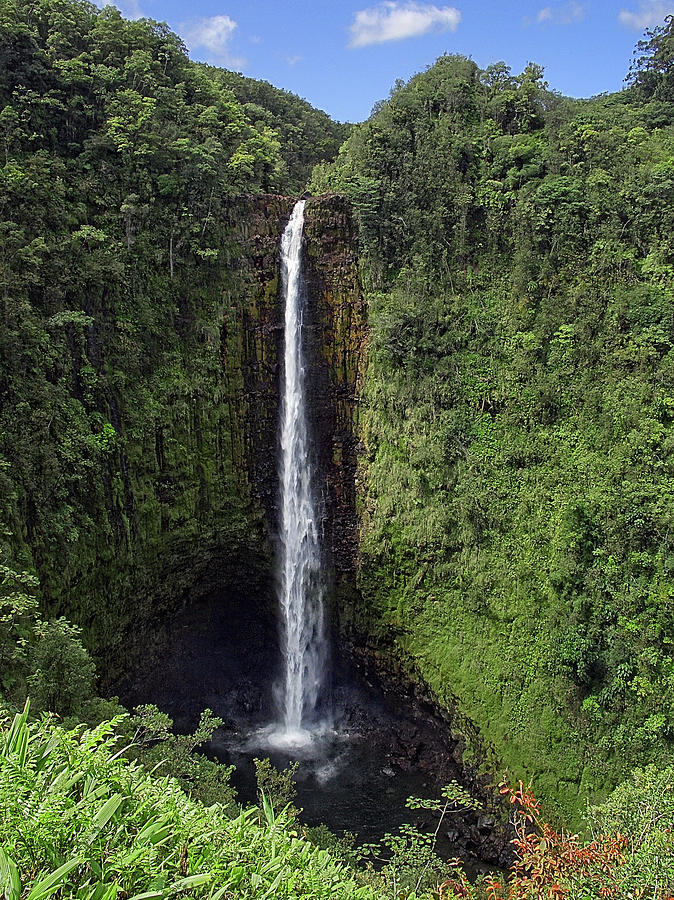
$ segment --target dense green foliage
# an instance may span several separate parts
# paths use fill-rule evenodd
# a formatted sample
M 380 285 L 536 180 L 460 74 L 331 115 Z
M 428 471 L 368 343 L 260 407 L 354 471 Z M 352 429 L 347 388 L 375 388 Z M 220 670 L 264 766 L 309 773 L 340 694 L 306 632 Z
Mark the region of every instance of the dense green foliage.
M 634 56 L 634 61 L 627 79 L 635 93 L 643 100 L 663 100 L 671 103 L 674 97 L 674 70 L 672 63 L 674 56 L 674 29 L 672 25 L 674 19 L 673 15 L 667 15 L 664 24 L 646 32 L 644 39 L 638 42 Z
M 93 694 L 93 664 L 79 637 L 79 630 L 63 619 L 44 623 L 38 615 L 34 578 L 3 567 L 0 597 L 0 805 L 4 811 L 0 834 L 0 895 L 10 900 L 56 895 L 100 900 L 142 894 L 148 897 L 191 896 L 262 896 L 370 897 L 374 894 L 314 842 L 297 839 L 297 810 L 289 804 L 293 786 L 288 772 L 277 773 L 267 760 L 261 761 L 260 808 L 241 810 L 229 781 L 231 770 L 194 751 L 208 742 L 222 722 L 205 709 L 195 733 L 174 735 L 170 718 L 152 706 L 141 706 L 130 716 L 114 701 L 104 701 Z M 42 713 L 42 721 L 30 721 L 26 690 L 34 692 L 33 712 Z M 9 709 L 25 702 L 25 709 L 10 722 Z M 332 836 L 328 844 L 339 850 L 340 842 Z
M 114 723 L 105 723 L 92 730 L 65 731 L 48 722 L 29 726 L 25 716 L 17 716 L 11 726 L 2 728 L 0 754 L 0 801 L 4 812 L 0 824 L 0 889 L 8 900 L 41 900 L 53 894 L 90 900 L 111 900 L 116 897 L 155 898 L 179 896 L 219 898 L 250 897 L 372 898 L 371 889 L 358 886 L 348 872 L 325 852 L 297 837 L 290 828 L 292 821 L 268 807 L 246 810 L 232 817 L 217 804 L 206 807 L 189 799 L 172 778 L 150 777 L 143 769 L 120 758 L 115 746 Z
M 471 886 L 457 861 L 444 862 L 434 853 L 435 841 L 447 813 L 475 804 L 458 785 L 448 785 L 441 801 L 410 800 L 410 806 L 434 809 L 439 819 L 433 836 L 407 825 L 397 834 L 384 837 L 383 869 L 355 870 L 299 835 L 293 807 L 277 809 L 262 795 L 260 807 L 240 810 L 215 802 L 207 806 L 187 796 L 174 778 L 148 774 L 144 767 L 125 758 L 117 733 L 126 730 L 125 715 L 91 728 L 62 729 L 48 718 L 30 724 L 27 708 L 0 726 L 0 890 L 8 900 L 41 900 L 51 895 L 96 900 L 123 898 L 211 897 L 406 898 L 460 897 L 481 900 L 498 896 L 488 891 L 489 877 Z M 511 900 L 549 898 L 577 900 L 598 897 L 600 884 L 613 885 L 610 897 L 661 900 L 674 886 L 674 847 L 671 824 L 674 771 L 641 770 L 590 815 L 591 826 L 600 834 L 620 832 L 624 852 L 614 864 L 597 866 L 586 876 L 573 877 L 574 891 L 562 872 L 555 877 L 556 893 L 517 889 L 514 873 L 509 880 Z M 524 870 L 530 873 L 539 859 L 554 860 L 555 849 L 534 837 Z M 574 839 L 560 837 L 564 858 L 587 858 L 589 848 L 574 854 Z
M 410 657 L 444 702 L 477 724 L 496 761 L 533 780 L 536 790 L 563 818 L 578 820 L 587 796 L 604 794 L 636 764 L 644 766 L 590 814 L 590 829 L 625 835 L 628 851 L 620 870 L 620 896 L 673 889 L 672 793 L 674 591 L 672 585 L 674 289 L 674 109 L 671 18 L 639 43 L 625 92 L 583 103 L 550 93 L 535 64 L 515 78 L 502 63 L 481 71 L 471 60 L 449 56 L 396 90 L 347 140 L 334 166 L 326 163 L 347 131 L 294 96 L 247 78 L 189 62 L 179 39 L 158 22 L 125 22 L 117 11 L 76 0 L 0 0 L 0 540 L 0 694 L 10 707 L 31 694 L 35 712 L 56 711 L 68 725 L 6 718 L 0 755 L 0 888 L 8 898 L 173 896 L 375 896 L 432 888 L 449 870 L 434 854 L 435 839 L 411 826 L 385 838 L 383 870 L 356 875 L 299 837 L 291 777 L 259 762 L 260 809 L 238 810 L 226 770 L 193 753 L 219 723 L 206 711 L 194 735 L 173 735 L 169 718 L 150 706 L 92 729 L 70 726 L 115 715 L 120 708 L 95 697 L 94 667 L 77 628 L 56 612 L 87 626 L 89 644 L 112 646 L 129 623 L 178 598 L 216 556 L 251 584 L 262 536 L 248 494 L 236 391 L 246 279 L 232 225 L 237 194 L 298 191 L 311 164 L 318 163 L 312 188 L 344 191 L 358 212 L 372 328 L 364 434 L 367 451 L 360 578 L 363 626 Z M 319 839 L 352 860 L 353 848 L 322 832 Z
M 254 79 L 224 69 L 208 69 L 210 76 L 230 90 L 241 104 L 246 115 L 259 131 L 268 126 L 279 136 L 280 150 L 287 167 L 287 190 L 301 193 L 305 188 L 315 164 L 332 160 L 336 156 L 340 146 L 348 136 L 351 127 L 335 122 L 326 114 L 295 95 L 277 88 L 266 82 Z
M 635 85 L 619 94 L 579 103 L 548 92 L 539 67 L 531 65 L 517 78 L 501 63 L 482 71 L 466 58 L 448 56 L 395 91 L 346 142 L 334 166 L 316 169 L 313 188 L 341 190 L 351 197 L 359 214 L 372 336 L 366 391 L 367 492 L 363 497 L 361 582 L 364 624 L 417 660 L 421 673 L 446 703 L 475 722 L 500 761 L 519 777 L 534 777 L 534 791 L 566 816 L 580 817 L 586 796 L 606 791 L 636 763 L 671 761 L 674 736 L 674 558 L 672 554 L 674 369 L 674 99 L 670 84 L 672 22 L 652 36 L 630 77 Z
M 301 171 L 328 155 L 341 129 L 320 133 L 326 117 L 286 93 L 231 75 L 237 94 L 227 86 L 227 74 L 189 62 L 179 38 L 163 25 L 147 20 L 125 21 L 113 6 L 101 10 L 83 0 L 1 0 L 0 15 L 0 524 L 16 567 L 38 571 L 44 604 L 86 626 L 89 640 L 110 647 L 131 615 L 144 617 L 162 592 L 174 600 L 217 555 L 255 570 L 254 549 L 261 544 L 248 500 L 244 460 L 239 450 L 242 414 L 237 361 L 241 346 L 237 310 L 249 303 L 247 279 L 238 262 L 242 250 L 233 233 L 236 194 L 295 189 Z M 283 114 L 304 142 L 300 148 L 274 130 Z
M 141 762 L 151 771 L 173 776 L 186 793 L 207 805 L 217 801 L 225 810 L 234 809 L 235 792 L 229 783 L 231 768 L 217 764 L 195 751 L 207 743 L 222 721 L 204 709 L 196 730 L 190 734 L 173 734 L 171 718 L 151 705 L 140 706 L 130 717 L 114 698 L 108 702 L 97 696 L 95 688 L 95 665 L 81 640 L 81 630 L 63 618 L 45 621 L 41 618 L 35 593 L 36 579 L 26 573 L 17 573 L 7 566 L 1 566 L 0 574 L 0 704 L 14 710 L 23 708 L 29 695 L 33 714 L 56 714 L 61 722 L 73 726 L 81 722 L 93 725 L 113 716 L 122 716 L 116 731 L 126 747 L 129 758 Z
M 85 716 L 92 711 L 86 707 L 93 699 L 94 665 L 80 639 L 80 630 L 63 618 L 43 622 L 38 611 L 38 603 L 35 593 L 37 579 L 27 573 L 18 573 L 5 565 L 0 565 L 0 697 L 10 704 L 22 706 L 30 690 L 37 711 L 51 711 L 63 716 Z
M 594 834 L 624 834 L 627 839 L 624 864 L 620 871 L 620 888 L 625 895 L 638 896 L 648 884 L 656 897 L 660 891 L 664 895 L 674 892 L 674 833 L 670 825 L 674 820 L 674 767 L 668 766 L 659 770 L 654 765 L 644 769 L 636 769 L 631 778 L 614 791 L 601 806 L 590 809 L 589 818 Z

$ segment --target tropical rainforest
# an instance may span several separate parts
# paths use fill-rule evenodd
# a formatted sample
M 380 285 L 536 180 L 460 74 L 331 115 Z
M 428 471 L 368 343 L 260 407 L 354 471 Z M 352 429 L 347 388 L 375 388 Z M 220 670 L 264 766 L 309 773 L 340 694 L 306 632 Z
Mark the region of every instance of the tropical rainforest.
M 296 96 L 250 78 L 190 61 L 180 39 L 164 25 L 78 0 L 0 0 L 0 799 L 0 893 L 9 900 L 49 898 L 280 897 L 667 898 L 674 893 L 674 43 L 673 17 L 639 41 L 622 91 L 584 101 L 552 91 L 537 63 L 515 76 L 502 62 L 481 70 L 471 59 L 448 55 L 391 92 L 360 126 L 340 125 Z M 360 282 L 369 318 L 367 365 L 359 396 L 358 551 L 354 585 L 336 594 L 338 627 L 424 684 L 450 716 L 467 767 L 500 787 L 511 820 L 514 861 L 509 871 L 469 880 L 459 862 L 439 859 L 434 836 L 409 827 L 384 839 L 384 862 L 375 866 L 344 838 L 301 825 L 289 775 L 258 766 L 259 805 L 241 806 L 229 782 L 230 771 L 196 752 L 222 723 L 207 710 L 193 734 L 174 734 L 168 716 L 148 705 L 128 712 L 105 692 L 111 673 L 123 671 L 135 632 L 170 614 L 213 572 L 253 588 L 267 578 L 271 552 L 243 423 L 255 401 L 245 397 L 241 361 L 256 312 L 255 271 L 241 246 L 259 241 L 251 197 L 274 209 L 273 196 L 307 191 L 347 197 L 357 222 Z M 440 817 L 476 803 L 461 787 L 449 784 L 439 800 L 414 800 Z

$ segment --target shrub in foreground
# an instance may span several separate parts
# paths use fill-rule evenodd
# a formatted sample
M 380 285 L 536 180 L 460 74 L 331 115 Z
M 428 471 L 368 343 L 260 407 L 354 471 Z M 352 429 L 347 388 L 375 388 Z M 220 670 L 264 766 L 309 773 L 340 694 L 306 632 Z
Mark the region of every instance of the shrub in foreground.
M 334 861 L 328 853 L 297 837 L 290 819 L 265 804 L 263 810 L 249 809 L 232 819 L 219 804 L 207 807 L 188 798 L 173 778 L 154 778 L 141 767 L 121 757 L 115 749 L 114 720 L 92 729 L 63 730 L 49 720 L 28 723 L 28 704 L 24 712 L 2 728 L 0 739 L 0 893 L 10 900 L 43 900 L 52 895 L 90 900 L 151 900 L 179 896 L 219 898 L 368 898 L 374 895 L 369 888 L 357 885 L 347 868 Z

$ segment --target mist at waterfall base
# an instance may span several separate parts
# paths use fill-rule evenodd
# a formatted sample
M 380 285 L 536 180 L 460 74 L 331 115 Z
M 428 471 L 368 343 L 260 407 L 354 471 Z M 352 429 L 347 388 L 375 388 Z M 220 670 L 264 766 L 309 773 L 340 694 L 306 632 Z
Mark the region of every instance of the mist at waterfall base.
M 462 780 L 462 774 L 453 757 L 447 725 L 429 704 L 418 698 L 413 686 L 381 676 L 369 657 L 362 657 L 340 642 L 339 633 L 328 635 L 333 648 L 330 672 L 315 711 L 319 720 L 330 711 L 332 726 L 303 749 L 276 749 L 263 739 L 274 722 L 277 726 L 281 715 L 274 699 L 274 686 L 284 683 L 278 608 L 272 578 L 253 587 L 224 579 L 220 588 L 193 593 L 182 608 L 161 620 L 123 679 L 109 686 L 129 710 L 143 704 L 153 704 L 172 718 L 176 733 L 193 733 L 205 708 L 224 721 L 202 752 L 224 764 L 237 766 L 230 777 L 243 806 L 257 803 L 253 758 L 269 758 L 279 770 L 295 759 L 299 760 L 296 806 L 302 809 L 301 821 L 308 825 L 326 824 L 334 833 L 355 832 L 358 842 L 374 842 L 404 823 L 418 823 L 420 812 L 404 806 L 408 796 L 437 797 L 441 785 L 453 779 Z M 476 861 L 485 856 L 485 838 L 473 813 L 452 814 L 441 848 L 442 855 Z
M 279 740 L 279 732 L 268 726 L 219 729 L 208 747 L 208 753 L 222 762 L 235 765 L 232 781 L 242 799 L 255 800 L 257 789 L 253 759 L 267 757 L 279 771 L 293 763 L 299 763 L 294 778 L 297 790 L 296 804 L 302 811 L 302 821 L 308 825 L 326 824 L 334 833 L 354 832 L 360 841 L 373 841 L 410 819 L 410 813 L 404 804 L 409 796 L 426 796 L 435 791 L 432 779 L 413 767 L 401 767 L 402 753 L 393 710 L 385 707 L 373 694 L 367 698 L 354 684 L 333 687 L 331 717 L 316 725 L 308 738 L 304 736 L 293 745 L 290 740 Z
M 302 809 L 302 821 L 309 825 L 324 823 L 335 833 L 354 832 L 360 841 L 374 841 L 416 815 L 404 806 L 407 796 L 434 796 L 439 784 L 460 776 L 446 741 L 446 725 L 433 719 L 432 710 L 422 706 L 352 657 L 335 633 L 328 637 L 333 647 L 332 664 L 315 710 L 317 721 L 329 720 L 331 727 L 317 728 L 314 738 L 302 747 L 277 747 L 267 738 L 279 725 L 280 715 L 274 688 L 283 684 L 284 674 L 279 622 L 272 583 L 258 592 L 230 586 L 191 598 L 186 606 L 165 619 L 123 681 L 111 686 L 129 710 L 150 702 L 173 718 L 175 731 L 188 734 L 196 728 L 202 710 L 207 708 L 224 721 L 203 752 L 225 764 L 237 766 L 230 778 L 243 805 L 257 802 L 253 759 L 268 757 L 278 769 L 298 759 L 296 805 Z

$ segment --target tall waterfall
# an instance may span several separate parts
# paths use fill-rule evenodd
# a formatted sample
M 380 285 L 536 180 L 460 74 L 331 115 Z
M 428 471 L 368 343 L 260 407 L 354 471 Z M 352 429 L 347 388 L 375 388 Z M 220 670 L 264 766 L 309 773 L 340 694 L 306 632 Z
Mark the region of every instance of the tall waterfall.
M 305 201 L 301 200 L 295 206 L 281 240 L 281 273 L 285 307 L 285 336 L 283 392 L 281 411 L 281 437 L 280 470 L 282 511 L 281 526 L 282 564 L 280 594 L 283 622 L 283 650 L 285 666 L 283 701 L 283 735 L 289 742 L 305 740 L 309 734 L 306 727 L 314 711 L 321 683 L 325 652 L 323 593 L 317 511 L 312 488 L 312 470 L 306 410 L 303 341 L 303 309 L 305 297 L 301 261 Z

